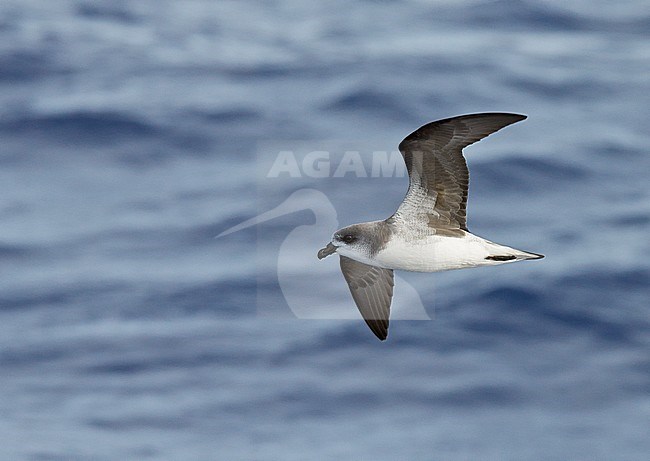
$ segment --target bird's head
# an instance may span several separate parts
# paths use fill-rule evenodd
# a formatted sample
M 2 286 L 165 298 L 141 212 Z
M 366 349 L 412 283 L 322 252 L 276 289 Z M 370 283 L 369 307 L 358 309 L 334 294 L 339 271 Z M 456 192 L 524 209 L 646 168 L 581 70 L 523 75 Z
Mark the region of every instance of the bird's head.
M 370 243 L 369 235 L 366 231 L 365 227 L 368 223 L 357 224 L 346 227 L 337 231 L 333 234 L 330 244 L 318 251 L 318 258 L 322 259 L 336 252 L 344 256 L 360 256 L 358 255 L 368 256 L 370 252 Z

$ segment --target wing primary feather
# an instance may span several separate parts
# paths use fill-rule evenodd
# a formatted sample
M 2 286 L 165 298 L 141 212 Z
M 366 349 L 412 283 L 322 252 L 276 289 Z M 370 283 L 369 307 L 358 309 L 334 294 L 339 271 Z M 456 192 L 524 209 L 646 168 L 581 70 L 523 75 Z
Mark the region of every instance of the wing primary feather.
M 368 265 L 340 255 L 340 266 L 353 298 L 364 320 L 373 333 L 382 341 L 387 338 L 394 280 L 392 270 Z

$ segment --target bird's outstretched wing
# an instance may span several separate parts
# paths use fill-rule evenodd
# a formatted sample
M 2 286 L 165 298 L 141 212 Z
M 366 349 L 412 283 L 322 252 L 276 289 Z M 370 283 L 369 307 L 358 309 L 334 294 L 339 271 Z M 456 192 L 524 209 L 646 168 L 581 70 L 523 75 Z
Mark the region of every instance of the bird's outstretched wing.
M 469 180 L 469 172 L 462 152 L 463 148 L 482 139 L 506 126 L 525 119 L 524 115 L 505 113 L 482 113 L 459 116 L 432 122 L 421 127 L 405 138 L 398 147 L 404 158 L 410 179 L 409 189 L 404 200 L 396 212 L 388 221 L 398 222 L 420 233 L 435 233 L 462 234 L 461 230 L 466 230 L 466 209 Z
M 388 332 L 390 309 L 394 283 L 393 270 L 368 265 L 340 255 L 340 262 L 341 270 L 350 289 L 353 298 L 363 318 L 374 334 L 382 341 L 386 339 Z

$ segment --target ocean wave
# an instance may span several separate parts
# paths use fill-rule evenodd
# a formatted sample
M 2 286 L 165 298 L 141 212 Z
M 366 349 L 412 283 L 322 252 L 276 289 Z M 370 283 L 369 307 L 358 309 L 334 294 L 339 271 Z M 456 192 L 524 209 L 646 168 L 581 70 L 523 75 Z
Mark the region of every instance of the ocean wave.
M 119 23 L 132 24 L 136 23 L 140 21 L 140 17 L 131 10 L 126 8 L 125 4 L 114 3 L 110 2 L 89 2 L 85 1 L 77 4 L 76 7 L 76 13 L 80 16 L 85 18 L 106 20 Z
M 493 162 L 478 162 L 472 163 L 470 170 L 473 178 L 480 178 L 481 187 L 491 191 L 496 194 L 505 193 L 510 193 L 514 190 L 530 192 L 541 189 L 548 189 L 549 184 L 560 184 L 588 180 L 590 173 L 587 168 L 553 159 L 510 157 L 505 157 Z
M 55 60 L 49 55 L 43 52 L 31 50 L 16 50 L 0 56 L 0 83 L 6 84 L 32 82 L 43 79 L 65 74 L 69 74 L 73 71 L 65 67 L 61 67 L 61 63 Z
M 347 91 L 335 97 L 323 106 L 323 110 L 332 112 L 347 111 L 358 113 L 365 113 L 374 117 L 381 116 L 389 117 L 393 119 L 403 117 L 410 117 L 410 113 L 403 104 L 402 100 L 391 94 L 371 89 L 363 88 L 356 88 Z
M 55 143 L 72 144 L 86 144 L 103 145 L 123 141 L 130 141 L 145 138 L 150 138 L 162 133 L 158 127 L 128 113 L 109 111 L 88 111 L 81 110 L 69 112 L 46 114 L 32 114 L 0 122 L 0 130 L 5 136 L 42 138 Z

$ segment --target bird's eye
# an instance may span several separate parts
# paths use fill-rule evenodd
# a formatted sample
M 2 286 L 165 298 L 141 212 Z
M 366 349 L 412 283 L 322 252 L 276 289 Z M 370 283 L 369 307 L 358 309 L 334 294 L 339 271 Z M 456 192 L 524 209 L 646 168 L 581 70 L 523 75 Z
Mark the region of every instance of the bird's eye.
M 354 242 L 356 239 L 355 235 L 347 234 L 340 239 L 344 242 L 348 244 Z

